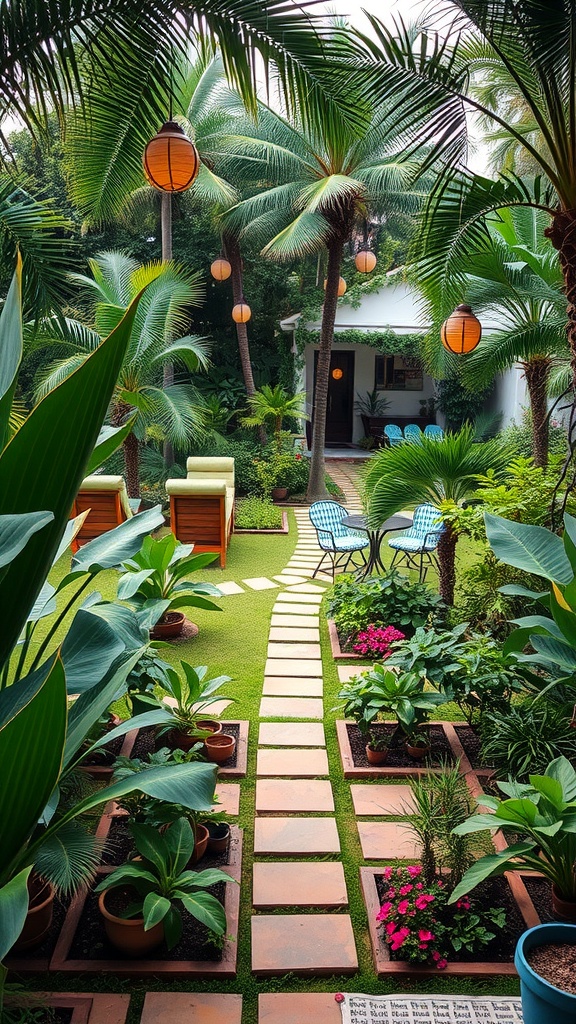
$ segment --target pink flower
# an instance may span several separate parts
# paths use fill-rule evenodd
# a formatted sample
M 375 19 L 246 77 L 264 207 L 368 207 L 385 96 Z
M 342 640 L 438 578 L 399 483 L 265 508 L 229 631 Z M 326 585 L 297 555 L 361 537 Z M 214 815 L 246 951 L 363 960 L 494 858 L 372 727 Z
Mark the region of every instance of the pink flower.
M 413 885 L 411 884 L 406 884 L 399 889 L 399 893 L 401 896 L 405 896 L 409 894 L 413 889 Z
M 403 871 L 404 870 L 400 867 L 399 866 L 396 870 L 396 874 L 400 877 L 402 875 Z
M 449 962 L 445 959 L 439 959 L 436 964 L 437 968 L 437 969 L 442 970 L 446 968 Z
M 437 951 L 436 950 L 432 952 L 432 959 L 436 962 L 440 960 L 441 958 L 441 954 Z
M 440 878 L 439 880 L 438 878 L 437 883 L 438 888 L 442 888 L 444 887 L 444 883 Z
M 424 942 L 420 942 L 418 948 L 424 950 L 428 949 L 427 948 L 427 944 Z
M 423 888 L 423 884 L 422 882 L 418 882 L 417 884 L 416 882 L 415 888 L 418 890 L 422 890 Z
M 466 910 L 470 910 L 471 906 L 470 902 L 467 897 L 463 897 L 458 900 L 456 905 L 458 909 Z
M 396 890 L 394 887 L 390 887 L 387 893 L 386 892 L 386 897 L 389 899 L 394 899 L 396 895 Z
M 435 898 L 434 896 L 430 894 L 422 893 L 416 898 L 415 903 L 415 907 L 420 910 L 425 910 L 429 903 L 433 902 Z
M 380 910 L 376 916 L 376 921 L 382 921 L 387 919 L 389 915 L 393 905 L 391 902 L 387 902 L 382 905 Z
M 418 934 L 419 938 L 422 943 L 426 943 L 434 940 L 435 936 L 428 930 L 420 929 Z
M 390 881 L 391 878 L 393 873 L 393 868 L 390 866 L 388 866 L 384 868 L 383 873 L 385 880 Z
M 398 929 L 394 935 L 393 939 L 391 943 L 391 949 L 394 951 L 401 947 L 410 933 L 410 928 L 403 927 Z
M 398 903 L 397 909 L 398 913 L 404 915 L 408 910 L 409 906 L 409 902 L 406 898 Z
M 406 868 L 407 872 L 412 879 L 420 875 L 422 870 L 420 865 L 411 865 Z
M 396 927 L 396 923 L 392 921 L 391 921 L 386 924 L 385 929 L 387 935 L 390 935 L 395 931 Z

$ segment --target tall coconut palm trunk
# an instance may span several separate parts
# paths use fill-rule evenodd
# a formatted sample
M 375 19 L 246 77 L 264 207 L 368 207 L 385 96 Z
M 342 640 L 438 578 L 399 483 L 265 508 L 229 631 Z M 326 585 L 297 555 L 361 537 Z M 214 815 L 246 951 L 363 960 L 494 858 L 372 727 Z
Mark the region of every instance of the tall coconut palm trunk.
M 127 490 L 130 498 L 138 498 L 140 491 L 140 444 L 138 438 L 131 432 L 125 439 L 123 443 L 123 449 Z
M 231 265 L 232 271 L 231 275 L 234 305 L 243 302 L 243 275 L 241 254 L 237 240 L 231 235 L 225 235 L 225 251 Z M 245 323 L 236 323 L 236 330 L 239 353 L 242 371 L 247 397 L 251 397 L 256 390 L 253 376 L 247 327 Z
M 311 502 L 328 497 L 325 481 L 325 460 L 324 456 L 330 363 L 337 307 L 339 279 L 343 253 L 343 242 L 341 238 L 337 238 L 328 245 L 328 262 L 318 358 L 316 369 L 316 378 L 313 405 L 312 449 L 307 499 Z
M 551 363 L 549 359 L 543 357 L 532 359 L 522 364 L 526 381 L 529 396 L 532 422 L 532 452 L 535 465 L 542 468 L 546 468 L 548 463 L 549 443 L 549 427 L 547 403 L 547 387 L 550 368 Z
M 564 288 L 567 301 L 567 338 L 571 354 L 572 385 L 574 395 L 576 400 L 576 210 L 570 211 L 559 211 L 555 216 L 551 224 L 544 232 L 558 251 L 564 280 Z
M 453 605 L 456 579 L 455 562 L 456 543 L 458 538 L 456 533 L 448 523 L 440 537 L 437 548 L 439 571 L 439 593 L 445 603 L 449 606 Z

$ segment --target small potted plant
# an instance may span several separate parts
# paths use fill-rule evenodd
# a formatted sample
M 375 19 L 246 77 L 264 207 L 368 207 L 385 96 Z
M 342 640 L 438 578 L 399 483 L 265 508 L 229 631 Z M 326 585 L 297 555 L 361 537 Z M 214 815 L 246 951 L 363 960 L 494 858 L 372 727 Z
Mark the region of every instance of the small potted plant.
M 525 1024 L 573 1024 L 576 1019 L 576 924 L 547 923 L 529 929 L 520 937 L 516 949 L 514 963 L 520 977 L 523 1020 Z
M 167 680 L 163 685 L 164 690 L 175 702 L 174 708 L 161 700 L 155 723 L 160 726 L 160 735 L 166 734 L 168 744 L 174 748 L 189 750 L 200 740 L 205 740 L 208 735 L 222 732 L 222 725 L 217 719 L 206 717 L 206 711 L 218 700 L 235 700 L 217 693 L 224 684 L 230 681 L 229 676 L 219 676 L 211 679 L 207 678 L 208 670 L 207 666 L 198 666 L 194 668 L 186 662 L 181 662 L 182 668 L 184 672 L 187 686 L 183 686 L 182 680 L 175 669 L 168 669 Z
M 233 756 L 236 748 L 236 738 L 233 736 L 222 731 L 205 737 L 204 744 L 206 754 L 209 761 L 219 764 L 223 764 Z
M 230 876 L 215 868 L 194 873 L 188 866 L 194 850 L 194 835 L 189 822 L 182 818 L 170 825 L 162 835 L 149 825 L 132 825 L 132 833 L 139 858 L 123 865 L 105 878 L 97 887 L 99 907 L 109 941 L 127 956 L 136 957 L 145 955 L 165 941 L 169 950 L 179 942 L 183 929 L 182 912 L 190 914 L 207 926 L 215 939 L 222 938 L 226 928 L 226 914 L 223 906 L 207 889 L 216 883 L 232 881 Z
M 386 763 L 388 757 L 389 743 L 388 737 L 384 734 L 379 735 L 375 730 L 369 730 L 369 738 L 365 748 L 368 762 L 373 765 L 382 765 Z
M 118 584 L 118 598 L 140 613 L 143 623 L 149 627 L 151 639 L 162 640 L 174 639 L 181 634 L 184 623 L 184 614 L 178 609 L 196 607 L 214 611 L 222 610 L 208 598 L 221 596 L 220 592 L 213 584 L 196 582 L 185 578 L 214 561 L 217 555 L 211 552 L 193 555 L 193 545 L 180 544 L 171 532 L 158 541 L 150 536 L 145 537 L 139 552 L 122 564 L 123 571 Z
M 430 753 L 431 747 L 429 735 L 420 728 L 412 731 L 407 735 L 405 743 L 407 754 L 415 760 L 422 760 Z

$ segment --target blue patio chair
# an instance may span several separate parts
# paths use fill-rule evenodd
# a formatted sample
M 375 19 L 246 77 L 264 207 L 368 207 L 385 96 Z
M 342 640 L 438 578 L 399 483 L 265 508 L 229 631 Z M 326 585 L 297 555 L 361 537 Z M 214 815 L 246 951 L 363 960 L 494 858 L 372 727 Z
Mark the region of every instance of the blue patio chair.
M 438 566 L 437 559 L 435 553 L 440 537 L 445 530 L 441 517 L 441 512 L 434 506 L 430 504 L 424 504 L 417 507 L 414 512 L 413 524 L 409 529 L 395 536 L 388 541 L 389 546 L 395 551 L 391 564 L 391 569 L 398 562 L 404 561 L 408 568 L 417 569 L 419 573 L 419 581 L 424 582 L 430 565 Z
M 396 424 L 389 424 L 384 427 L 384 434 L 391 446 L 397 445 L 403 443 L 404 437 L 401 429 Z
M 431 424 L 426 426 L 424 432 L 425 436 L 431 439 L 440 441 L 444 439 L 444 433 L 443 429 L 439 426 L 435 424 Z
M 368 537 L 364 538 L 350 530 L 342 524 L 342 519 L 348 515 L 347 509 L 335 501 L 325 500 L 313 503 L 309 510 L 309 518 L 316 530 L 318 543 L 324 553 L 311 578 L 315 578 L 326 558 L 330 560 L 332 568 L 332 579 L 334 579 L 336 569 L 346 570 L 350 562 L 354 565 L 353 556 L 358 551 L 366 565 L 366 559 L 363 550 L 369 546 Z
M 419 426 L 415 424 L 407 424 L 404 428 L 404 437 L 406 441 L 417 444 L 421 443 L 422 437 L 422 432 Z

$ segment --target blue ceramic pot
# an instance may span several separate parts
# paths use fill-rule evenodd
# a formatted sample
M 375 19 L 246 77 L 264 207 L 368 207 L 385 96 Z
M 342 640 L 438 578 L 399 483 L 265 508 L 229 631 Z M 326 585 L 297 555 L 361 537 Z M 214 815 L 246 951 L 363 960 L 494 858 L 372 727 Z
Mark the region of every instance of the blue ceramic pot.
M 548 923 L 531 928 L 520 937 L 515 951 L 515 966 L 521 979 L 521 993 L 524 1024 L 576 1024 L 576 995 L 571 995 L 557 988 L 535 973 L 526 960 L 526 956 L 535 947 L 548 944 L 572 944 L 576 946 L 576 925 L 560 923 Z

